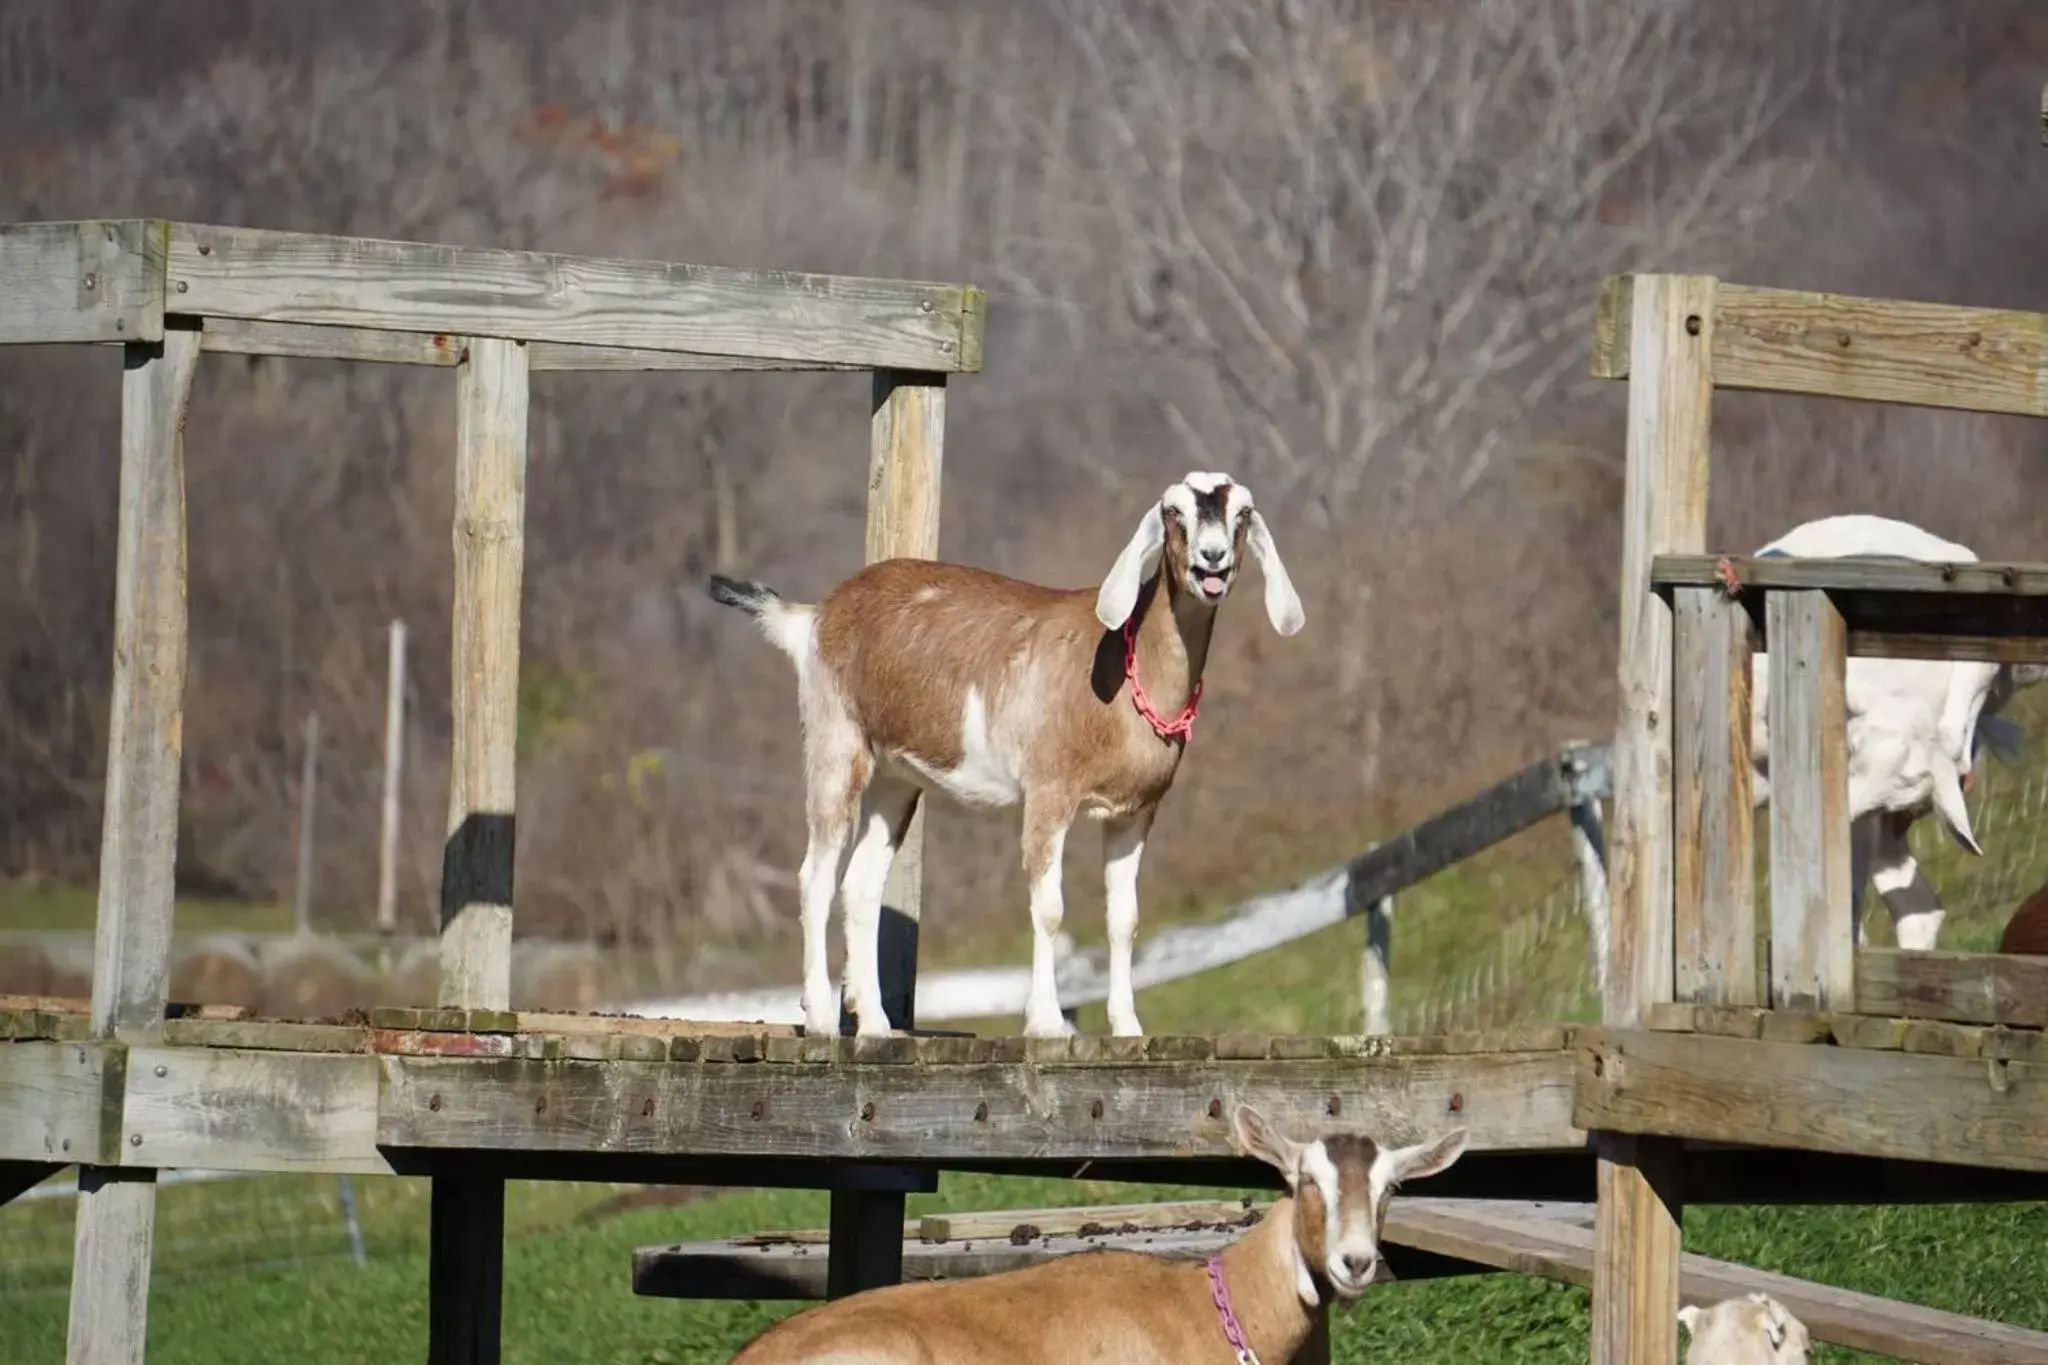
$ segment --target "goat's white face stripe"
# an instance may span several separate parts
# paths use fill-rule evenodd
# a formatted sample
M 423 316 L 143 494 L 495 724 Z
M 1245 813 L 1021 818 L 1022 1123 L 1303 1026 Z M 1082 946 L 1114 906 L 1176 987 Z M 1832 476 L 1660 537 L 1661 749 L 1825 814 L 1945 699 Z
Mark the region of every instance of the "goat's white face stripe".
M 1177 512 L 1187 533 L 1191 566 L 1198 572 L 1212 571 L 1225 574 L 1235 567 L 1235 530 L 1239 518 L 1251 509 L 1252 497 L 1249 490 L 1230 481 L 1226 474 L 1193 473 L 1166 489 L 1161 503 Z M 1226 489 L 1221 518 L 1201 516 L 1196 499 L 1198 494 L 1212 494 L 1219 488 Z

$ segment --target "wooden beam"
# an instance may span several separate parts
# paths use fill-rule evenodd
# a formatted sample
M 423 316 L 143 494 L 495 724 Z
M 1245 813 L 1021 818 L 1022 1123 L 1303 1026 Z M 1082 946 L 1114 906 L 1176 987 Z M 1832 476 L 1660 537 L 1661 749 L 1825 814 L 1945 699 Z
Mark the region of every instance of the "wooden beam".
M 95 940 L 91 1022 L 95 1034 L 109 1040 L 118 1032 L 146 1038 L 161 1027 L 167 994 L 182 745 L 182 710 L 188 655 L 183 430 L 200 344 L 196 330 L 172 327 L 154 344 L 132 343 L 124 351 L 115 606 L 114 661 Z M 69 1365 L 142 1365 L 155 1208 L 153 1173 L 117 1177 L 98 1166 L 81 1167 L 67 1344 Z M 109 1165 L 118 1160 L 119 1133 L 101 1129 L 99 1152 L 77 1155 Z M 118 1088 L 119 1066 L 101 1082 Z
M 458 430 L 452 671 L 454 742 L 442 891 L 441 1005 L 472 1008 L 509 1009 L 520 616 L 528 404 L 526 352 L 520 343 L 479 337 L 458 372 Z
M 946 388 L 943 373 L 882 370 L 872 376 L 869 489 L 864 547 L 865 563 L 899 557 L 930 559 L 938 554 Z M 924 812 L 922 798 L 915 798 L 886 882 L 877 944 L 884 1008 L 893 1027 L 906 1030 L 914 1025 L 915 986 L 923 883 Z M 841 1190 L 830 1195 L 829 1288 L 833 1298 L 901 1281 L 903 1260 L 898 1232 L 906 1202 L 902 1192 Z M 842 1005 L 842 1031 L 853 1022 Z
M 0 225 L 0 343 L 159 342 L 164 338 L 166 224 L 152 220 L 99 220 Z
M 232 318 L 209 318 L 204 326 L 203 350 L 215 353 L 451 367 L 459 362 L 469 339 L 459 334 L 380 330 L 306 323 L 263 322 Z M 724 356 L 634 348 L 539 342 L 528 345 L 531 371 L 675 372 L 851 370 L 863 367 L 846 363 L 808 362 L 746 356 Z
M 454 535 L 453 738 L 447 843 L 444 852 L 440 1005 L 473 1009 L 510 1009 L 520 617 L 529 387 L 528 357 L 524 343 L 489 337 L 471 339 L 457 372 L 458 438 Z M 495 1365 L 499 1358 L 505 1182 L 487 1175 L 435 1175 L 430 1203 L 430 1365 Z
M 1932 407 L 2035 416 L 2048 415 L 2048 391 L 2041 378 L 2048 370 L 2048 314 L 1743 286 L 1724 282 L 1718 285 L 1717 323 L 1712 352 L 1712 381 L 1717 387 L 1795 393 Z M 1605 282 L 1597 314 L 1591 371 L 1594 377 L 1631 378 L 1638 362 L 1631 352 L 1629 297 L 1656 276 L 1616 276 Z
M 1850 1008 L 1855 993 L 1850 834 L 1847 801 L 1846 627 L 1827 595 L 1813 591 L 1773 591 L 1766 606 L 1769 631 L 1767 718 L 1771 756 L 1769 873 L 1771 902 L 1771 1004 L 1779 1008 L 1828 1010 Z
M 213 318 L 475 336 L 827 364 L 955 372 L 979 370 L 984 303 L 979 290 L 957 285 L 607 259 L 198 225 L 171 226 L 168 269 L 175 310 Z
M 1886 949 L 1864 949 L 1856 953 L 1855 1008 L 1861 1013 L 2035 1028 L 2048 1027 L 2048 957 Z
M 379 1072 L 374 1056 L 279 1052 L 253 1053 L 235 1049 L 184 1047 L 131 1049 L 119 1125 L 129 1139 L 123 1163 L 146 1159 L 151 1166 L 273 1172 L 298 1170 L 340 1174 L 390 1174 L 392 1168 L 376 1145 Z
M 1676 1356 L 1679 1297 L 1682 1206 L 1680 1202 L 1681 1144 L 1668 1141 L 1602 1132 L 1595 1140 L 1599 1156 L 1596 1175 L 1597 1209 L 1593 1243 L 1591 1351 L 1592 1365 L 1664 1365 Z
M 1675 998 L 1733 1007 L 1759 1004 L 1756 967 L 1751 740 L 1752 629 L 1744 606 L 1711 588 L 1684 588 L 1675 592 L 1674 737 L 1676 819 L 1674 920 L 1676 945 Z
M 1611 959 L 1602 1016 L 1611 1024 L 1634 1023 L 1646 1005 L 1673 997 L 1672 635 L 1670 605 L 1651 588 L 1651 564 L 1658 554 L 1699 550 L 1704 544 L 1711 388 L 1707 364 L 1716 324 L 1715 284 L 1711 277 L 1638 276 L 1631 299 L 1632 380 L 1629 386 L 1621 600 L 1620 709 L 1613 749 L 1614 784 L 1611 875 L 1613 889 Z
M 0 1160 L 22 1162 L 87 1162 L 118 1159 L 118 1110 L 105 1115 L 103 1103 L 105 1050 L 101 1046 L 51 1042 L 14 1042 L 0 1045 Z
M 1603 1030 L 1581 1035 L 1573 1119 L 1588 1128 L 1971 1166 L 2048 1172 L 2048 1064 L 1686 1034 Z
M 834 1065 L 589 1063 L 384 1056 L 377 1141 L 401 1147 L 833 1158 L 890 1162 L 1235 1157 L 1226 1116 L 1239 1101 L 1317 1126 L 1332 1113 L 1396 1143 L 1436 1134 L 1452 1117 L 1470 1128 L 1473 1151 L 1566 1150 L 1583 1146 L 1584 1133 L 1568 1124 L 1570 1054 L 1563 1053 L 1388 1057 L 1369 1061 L 1114 1063 L 1083 1065 Z

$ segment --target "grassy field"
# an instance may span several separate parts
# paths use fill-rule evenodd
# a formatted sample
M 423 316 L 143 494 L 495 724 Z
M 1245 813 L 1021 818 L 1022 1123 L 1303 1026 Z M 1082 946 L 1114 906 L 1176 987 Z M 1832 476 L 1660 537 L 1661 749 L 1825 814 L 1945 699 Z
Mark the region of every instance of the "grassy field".
M 370 1364 L 422 1355 L 425 1341 L 425 1184 L 414 1180 L 356 1181 L 368 1259 L 360 1266 L 345 1256 L 333 1180 L 281 1177 L 166 1188 L 162 1194 L 150 1332 L 154 1365 L 267 1365 L 277 1359 Z M 666 1365 L 720 1361 L 792 1304 L 695 1304 L 634 1298 L 627 1284 L 634 1246 L 825 1222 L 825 1196 L 784 1190 L 709 1194 L 665 1207 L 612 1210 L 613 1188 L 519 1183 L 510 1191 L 505 1299 L 506 1359 L 548 1365 Z M 1974 1208 L 1826 1209 L 1706 1208 L 1687 1213 L 1688 1249 L 1843 1286 L 2048 1330 L 2048 1286 L 2039 1274 L 2039 1248 L 2048 1242 L 2048 1204 Z M 1396 1021 L 1428 1020 L 1454 1005 L 1461 1023 L 1528 1015 L 1587 1017 L 1592 1005 L 1562 832 L 1549 827 L 1403 895 L 1396 912 L 1394 968 Z M 1338 1325 L 1334 1349 L 1342 1362 L 1574 1362 L 1586 1359 L 1588 1297 L 1581 1291 L 1513 1276 L 1383 1286 Z M 1349 1031 L 1357 1028 L 1359 925 L 1345 925 L 1236 966 L 1143 993 L 1138 1003 L 1149 1031 Z M 1944 946 L 1988 948 L 2013 904 L 2048 878 L 2042 769 L 2034 762 L 1988 768 L 1972 807 L 1986 859 L 1964 857 L 1938 829 L 1924 823 L 1913 840 L 1952 913 Z M 52 1198 L 0 1209 L 0 1365 L 62 1358 L 71 1202 Z M 946 1175 L 937 1194 L 912 1197 L 911 1209 L 990 1208 L 1226 1194 L 1220 1191 Z M 32 913 L 0 907 L 0 926 L 76 924 L 77 905 L 45 895 Z M 1022 934 L 960 960 L 1024 960 Z M 1881 1358 L 1823 1347 L 1815 1359 L 1829 1363 Z M 980 1031 L 1013 1031 L 1015 1019 L 977 1021 Z M 1082 1012 L 1084 1029 L 1104 1027 L 1098 1006 Z

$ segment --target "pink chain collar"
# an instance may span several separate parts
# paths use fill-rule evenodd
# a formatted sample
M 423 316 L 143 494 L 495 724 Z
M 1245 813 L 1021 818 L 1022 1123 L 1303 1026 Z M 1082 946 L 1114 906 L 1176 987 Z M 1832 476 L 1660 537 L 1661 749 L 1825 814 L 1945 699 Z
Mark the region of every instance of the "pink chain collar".
M 1133 705 L 1161 738 L 1182 737 L 1184 742 L 1191 739 L 1202 691 L 1202 680 L 1195 679 L 1187 705 L 1175 720 L 1168 722 L 1154 708 L 1137 674 L 1137 623 L 1134 615 L 1123 628 L 1126 645 L 1125 676 L 1130 683 Z
M 1259 1365 L 1258 1358 L 1245 1341 L 1243 1332 L 1232 1309 L 1219 1256 L 1212 1255 L 1207 1258 L 1206 1266 L 1211 1285 L 1212 1300 L 1217 1308 L 1226 1339 L 1236 1351 L 1238 1365 Z

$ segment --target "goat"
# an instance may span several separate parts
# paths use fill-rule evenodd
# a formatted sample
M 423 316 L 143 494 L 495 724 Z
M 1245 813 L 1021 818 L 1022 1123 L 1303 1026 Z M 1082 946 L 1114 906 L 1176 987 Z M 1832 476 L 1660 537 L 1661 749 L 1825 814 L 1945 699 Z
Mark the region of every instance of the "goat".
M 2006 922 L 1997 951 L 2001 954 L 2026 955 L 2048 955 L 2048 886 L 2043 886 L 2031 894 Z
M 1772 1296 L 1757 1290 L 1737 1298 L 1726 1299 L 1705 1308 L 1691 1304 L 1679 1309 L 1678 1318 L 1691 1336 L 1683 1365 L 1808 1365 L 1811 1346 L 1809 1331 L 1804 1324 Z
M 1846 671 L 1848 798 L 1852 846 L 1852 914 L 1857 944 L 1865 942 L 1860 888 L 1870 880 L 1892 915 L 1895 939 L 1901 948 L 1935 948 L 1945 913 L 1907 845 L 1912 824 L 1932 809 L 1962 848 L 1981 857 L 1963 797 L 1974 783 L 1976 754 L 1986 743 L 2006 758 L 2017 753 L 2018 727 L 2000 713 L 2019 689 L 2048 678 L 2041 665 L 1860 657 L 1849 658 Z M 1846 514 L 1805 522 L 1755 552 L 1758 557 L 1824 558 L 1878 556 L 1937 562 L 1976 562 L 1975 552 L 1904 521 L 1864 514 Z M 1769 739 L 1767 727 L 1767 656 L 1759 651 L 1752 663 L 1752 763 L 1755 770 L 1754 801 L 1758 808 L 1769 800 Z
M 796 666 L 806 779 L 807 846 L 800 872 L 806 1031 L 829 1034 L 837 1024 L 825 962 L 827 918 L 840 855 L 856 822 L 861 827 L 840 889 L 846 952 L 844 988 L 861 1035 L 889 1031 L 878 978 L 876 938 L 886 875 L 923 792 L 940 792 L 973 809 L 1021 809 L 1021 849 L 1034 929 L 1025 1034 L 1065 1034 L 1055 983 L 1055 938 L 1063 919 L 1061 868 L 1067 830 L 1082 813 L 1104 821 L 1103 868 L 1110 945 L 1108 1015 L 1115 1035 L 1138 1036 L 1131 966 L 1138 907 L 1137 876 L 1147 835 L 1191 735 L 1217 607 L 1229 593 L 1247 551 L 1262 567 L 1268 620 L 1283 637 L 1304 623 L 1302 605 L 1249 490 L 1225 474 L 1194 472 L 1169 487 L 1144 516 L 1097 589 L 1055 589 L 956 563 L 908 559 L 880 560 L 843 581 L 815 605 L 789 602 L 764 585 L 713 574 L 710 596 L 747 613 Z
M 837 1365 L 1035 1365 L 1084 1360 L 1163 1365 L 1208 1361 L 1284 1362 L 1293 1358 L 1333 1302 L 1348 1307 L 1376 1280 L 1389 1279 L 1379 1243 L 1390 1195 L 1401 1182 L 1442 1172 L 1462 1155 L 1468 1134 L 1462 1127 L 1414 1145 L 1384 1148 L 1360 1132 L 1296 1141 L 1277 1131 L 1256 1109 L 1240 1104 L 1232 1117 L 1238 1148 L 1278 1169 L 1288 1189 L 1252 1228 L 1207 1263 L 1120 1250 L 1095 1250 L 973 1279 L 897 1285 L 864 1292 L 796 1314 L 759 1335 L 736 1355 L 733 1365 L 786 1365 L 830 1361 Z

